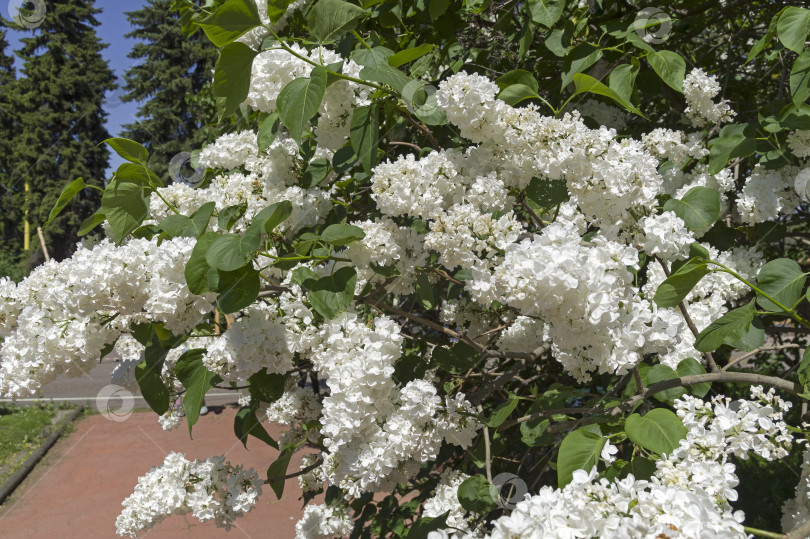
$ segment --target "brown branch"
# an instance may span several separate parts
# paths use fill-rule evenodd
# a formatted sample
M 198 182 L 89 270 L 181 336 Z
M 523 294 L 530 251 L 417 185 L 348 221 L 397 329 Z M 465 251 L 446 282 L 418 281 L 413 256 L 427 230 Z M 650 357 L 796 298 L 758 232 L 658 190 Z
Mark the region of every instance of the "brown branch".
M 763 352 L 768 351 L 774 351 L 778 350 L 796 348 L 800 348 L 800 345 L 796 344 L 786 344 L 784 345 L 773 346 L 767 347 L 761 347 L 743 355 L 736 359 L 730 362 L 722 368 L 722 371 L 727 371 L 730 367 L 743 361 L 748 358 Z
M 700 333 L 697 329 L 688 313 L 685 303 L 681 301 L 678 306 L 688 327 L 696 339 Z M 704 356 L 705 356 L 711 372 L 720 372 L 711 352 L 704 352 Z M 667 278 L 669 278 L 670 274 L 665 262 L 656 256 L 656 258 L 660 264 Z

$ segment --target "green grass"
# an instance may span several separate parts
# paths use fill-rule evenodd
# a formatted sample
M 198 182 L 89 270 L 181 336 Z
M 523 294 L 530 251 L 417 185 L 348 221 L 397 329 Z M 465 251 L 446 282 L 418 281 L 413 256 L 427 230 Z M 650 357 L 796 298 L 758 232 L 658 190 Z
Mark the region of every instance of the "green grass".
M 40 434 L 49 423 L 56 413 L 53 407 L 21 407 L 10 405 L 0 404 L 0 471 L 0 483 L 13 473 L 14 469 L 1 470 L 14 460 L 17 467 L 24 462 L 25 458 L 15 459 L 16 455 L 22 453 L 26 455 L 36 449 L 41 442 Z

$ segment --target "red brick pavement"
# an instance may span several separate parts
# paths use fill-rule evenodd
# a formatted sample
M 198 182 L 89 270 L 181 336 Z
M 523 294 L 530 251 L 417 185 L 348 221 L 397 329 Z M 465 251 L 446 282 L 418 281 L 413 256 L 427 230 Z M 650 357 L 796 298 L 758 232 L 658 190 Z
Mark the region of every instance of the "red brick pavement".
M 77 422 L 74 432 L 60 440 L 26 480 L 0 508 L 0 539 L 115 538 L 115 519 L 122 509 L 121 502 L 132 493 L 138 478 L 162 461 L 169 451 L 180 451 L 192 460 L 222 454 L 233 463 L 255 468 L 262 477 L 279 452 L 256 439 L 249 439 L 247 451 L 233 434 L 234 407 L 215 408 L 194 426 L 192 440 L 184 423 L 174 431 L 163 432 L 153 412 L 136 412 L 123 422 L 114 422 L 100 415 L 91 416 Z M 302 512 L 301 492 L 295 478 L 287 482 L 282 500 L 277 500 L 273 491 L 266 485 L 255 509 L 239 519 L 230 531 L 218 528 L 211 522 L 202 523 L 190 515 L 172 516 L 151 530 L 138 535 L 149 539 L 172 538 L 235 538 L 290 539 L 294 537 L 294 526 Z M 300 454 L 293 458 L 288 471 L 298 471 L 300 462 Z M 277 440 L 283 428 L 273 425 L 267 431 Z

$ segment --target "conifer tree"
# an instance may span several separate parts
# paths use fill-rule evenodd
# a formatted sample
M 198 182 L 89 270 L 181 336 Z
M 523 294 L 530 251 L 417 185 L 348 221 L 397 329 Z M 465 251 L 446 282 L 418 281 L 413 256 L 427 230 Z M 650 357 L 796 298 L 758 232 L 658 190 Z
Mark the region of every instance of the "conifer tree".
M 14 131 L 14 121 L 16 117 L 9 102 L 8 97 L 11 85 L 15 79 L 14 59 L 8 52 L 7 30 L 2 26 L 4 21 L 0 20 L 0 276 L 9 275 L 17 277 L 15 249 L 12 242 L 15 238 L 16 221 L 19 217 L 19 211 L 20 201 L 10 186 L 9 174 L 10 162 L 8 158 L 11 150 L 10 142 Z
M 141 61 L 128 70 L 125 76 L 126 101 L 137 101 L 142 103 L 137 113 L 138 121 L 124 126 L 126 131 L 121 135 L 143 143 L 150 150 L 150 164 L 158 175 L 168 181 L 168 164 L 177 153 L 193 151 L 212 139 L 214 132 L 207 120 L 215 114 L 214 97 L 200 99 L 200 95 L 213 96 L 210 89 L 213 69 L 217 56 L 217 51 L 200 31 L 189 38 L 182 32 L 181 21 L 176 12 L 171 10 L 173 0 L 149 0 L 143 8 L 126 14 L 134 30 L 126 36 L 139 40 L 128 57 Z
M 22 39 L 22 48 L 14 52 L 23 60 L 22 75 L 10 85 L 9 100 L 17 116 L 10 158 L 14 165 L 10 174 L 9 185 L 18 198 L 22 195 L 22 208 L 33 231 L 44 223 L 65 185 L 79 177 L 89 184 L 102 185 L 109 154 L 107 148 L 98 143 L 110 137 L 104 125 L 107 115 L 102 108 L 106 91 L 115 89 L 114 74 L 100 54 L 106 46 L 97 36 L 95 28 L 100 24 L 96 17 L 101 10 L 95 7 L 93 0 L 60 0 L 47 3 L 47 12 L 41 25 L 31 30 L 32 35 Z M 44 232 L 51 256 L 59 260 L 67 256 L 75 249 L 75 238 L 80 225 L 99 206 L 99 191 L 85 188 Z M 38 243 L 32 240 L 28 264 L 37 264 L 41 255 Z M 18 245 L 23 242 L 24 231 L 23 220 L 18 220 L 16 234 Z

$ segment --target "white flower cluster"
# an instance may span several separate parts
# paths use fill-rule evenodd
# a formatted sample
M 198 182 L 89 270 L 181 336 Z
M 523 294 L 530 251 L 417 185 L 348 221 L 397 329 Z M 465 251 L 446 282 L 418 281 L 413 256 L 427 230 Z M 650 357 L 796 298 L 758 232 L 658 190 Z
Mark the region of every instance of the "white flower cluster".
M 472 533 L 476 515 L 465 510 L 461 505 L 458 499 L 458 488 L 469 476 L 459 471 L 448 469 L 441 474 L 439 483 L 436 487 L 434 495 L 424 503 L 422 517 L 438 517 L 448 512 L 446 522 L 450 529 L 460 536 Z
M 201 151 L 199 160 L 201 164 L 209 168 L 234 169 L 244 164 L 258 153 L 258 147 L 256 135 L 251 129 L 235 133 L 231 133 L 220 136 L 214 143 L 208 145 Z
M 539 235 L 508 246 L 502 263 L 491 273 L 487 269 L 473 268 L 473 280 L 467 283 L 473 299 L 486 305 L 496 300 L 516 308 L 524 315 L 540 317 L 547 325 L 548 334 L 552 341 L 554 355 L 572 375 L 581 380 L 589 379 L 589 371 L 622 372 L 639 361 L 650 336 L 650 325 L 654 316 L 648 301 L 640 299 L 632 287 L 634 277 L 627 267 L 638 267 L 638 253 L 633 247 L 597 236 L 584 246 L 576 226 L 558 221 L 546 227 Z
M 296 56 L 281 48 L 274 48 L 260 52 L 253 61 L 250 86 L 245 103 L 257 110 L 271 114 L 277 110 L 277 100 L 283 88 L 289 83 L 298 78 L 309 77 L 314 66 L 300 58 L 303 57 L 314 63 L 325 66 L 340 62 L 342 66 L 341 74 L 357 78 L 362 67 L 351 60 L 344 60 L 338 53 L 322 48 L 309 52 L 294 43 L 289 47 L 301 57 Z M 318 111 L 320 115 L 314 131 L 321 147 L 334 151 L 341 147 L 348 138 L 352 112 L 354 108 L 368 103 L 369 87 L 342 79 L 328 85 Z
M 337 505 L 329 506 L 322 504 L 320 505 L 309 505 L 305 507 L 303 516 L 296 524 L 295 528 L 296 534 L 294 539 L 327 539 L 336 536 L 348 536 L 353 528 L 353 521 L 345 505 Z
M 698 132 L 687 135 L 683 132 L 664 128 L 656 128 L 650 132 L 642 134 L 641 138 L 645 148 L 658 158 L 662 160 L 669 160 L 677 167 L 683 166 L 688 159 L 699 159 L 709 154 L 702 141 L 702 135 Z
M 461 72 L 442 82 L 436 96 L 440 108 L 446 112 L 448 120 L 459 128 L 461 135 L 480 145 L 467 151 L 467 168 L 472 171 L 467 176 L 477 176 L 495 171 L 506 187 L 524 188 L 532 178 L 565 179 L 574 204 L 578 205 L 586 217 L 597 225 L 617 227 L 633 220 L 629 212 L 648 213 L 656 204 L 655 196 L 660 192 L 662 180 L 657 171 L 658 160 L 637 141 L 617 138 L 615 130 L 602 127 L 596 130 L 587 128 L 577 113 L 566 114 L 562 119 L 541 116 L 533 106 L 514 108 L 495 98 L 498 91 L 497 85 L 485 77 Z M 415 186 L 410 190 L 421 194 L 421 189 Z
M 806 158 L 810 157 L 810 130 L 797 130 L 788 134 L 787 139 L 787 144 L 789 148 L 797 158 Z
M 277 228 L 278 233 L 293 233 L 303 228 L 313 226 L 323 221 L 331 206 L 328 192 L 319 188 L 304 189 L 294 184 L 299 170 L 304 166 L 298 154 L 297 144 L 282 133 L 263 154 L 257 155 L 256 134 L 251 131 L 245 131 L 234 135 L 224 135 L 207 148 L 210 166 L 227 164 L 235 168 L 243 166 L 248 173 L 234 171 L 216 176 L 205 188 L 193 188 L 181 183 L 175 183 L 165 188 L 158 188 L 161 197 L 150 197 L 150 216 L 157 222 L 174 213 L 162 200 L 169 201 L 182 215 L 190 215 L 206 202 L 213 201 L 218 212 L 229 206 L 245 205 L 246 209 L 244 216 L 233 225 L 232 232 L 244 232 L 251 220 L 260 211 L 271 204 L 285 200 L 291 202 L 293 209 L 292 215 Z M 218 220 L 214 217 L 210 223 L 210 230 L 219 231 Z
M 0 394 L 10 398 L 30 396 L 61 373 L 77 376 L 90 370 L 99 359 L 104 346 L 112 343 L 133 324 L 144 322 L 163 323 L 166 329 L 177 334 L 191 331 L 214 307 L 209 298 L 191 294 L 186 286 L 184 269 L 194 244 L 194 239 L 178 238 L 158 244 L 137 238 L 117 247 L 106 239 L 91 249 L 79 248 L 72 257 L 61 262 L 50 261 L 35 269 L 27 279 L 12 288 L 6 280 L 0 291 L 9 301 L 4 306 L 2 333 L 5 337 L 0 346 Z
M 745 515 L 740 511 L 733 512 L 728 502 L 737 500 L 735 466 L 727 460 L 732 455 L 746 459 L 751 451 L 768 460 L 780 459 L 786 455 L 793 440 L 782 417 L 792 404 L 775 396 L 774 391 L 763 392 L 761 387 L 752 387 L 752 401 L 716 397 L 709 403 L 690 397 L 676 401 L 676 408 L 689 432 L 678 448 L 657 462 L 657 468 L 650 481 L 638 480 L 631 475 L 611 482 L 604 478 L 596 480 L 596 468 L 589 473 L 584 470 L 575 471 L 573 481 L 560 490 L 546 486 L 536 495 L 527 497 L 508 515 L 495 520 L 487 538 L 510 539 L 518 537 L 592 537 L 626 539 L 641 537 L 691 538 L 695 537 L 746 538 L 742 523 Z
M 758 164 L 747 179 L 742 191 L 737 200 L 737 208 L 742 220 L 749 224 L 755 224 L 774 219 L 781 215 L 789 214 L 797 208 L 801 201 L 795 187 L 795 180 L 799 172 L 797 167 L 788 166 L 778 170 L 767 170 Z
M 643 232 L 637 238 L 638 243 L 647 254 L 657 256 L 666 261 L 678 260 L 687 258 L 690 245 L 695 242 L 695 237 L 686 227 L 684 221 L 674 213 L 670 211 L 666 211 L 660 214 L 643 217 L 638 223 Z
M 688 106 L 685 112 L 694 127 L 712 126 L 718 123 L 731 121 L 736 114 L 725 99 L 716 104 L 713 100 L 721 90 L 715 76 L 706 74 L 702 69 L 696 68 L 685 76 L 683 84 L 684 96 Z
M 361 291 L 368 282 L 376 284 L 386 279 L 374 271 L 372 264 L 382 268 L 394 269 L 400 274 L 387 289 L 393 294 L 408 294 L 413 292 L 416 279 L 416 267 L 425 265 L 428 254 L 421 248 L 424 238 L 413 229 L 399 226 L 390 218 L 351 223 L 363 229 L 365 236 L 361 241 L 350 244 L 344 253 L 351 261 L 358 274 L 357 289 Z
M 154 468 L 139 479 L 133 494 L 123 502 L 124 508 L 116 520 L 117 534 L 124 536 L 136 537 L 137 532 L 152 528 L 170 515 L 191 513 L 202 521 L 213 519 L 217 526 L 229 529 L 237 516 L 250 510 L 255 506 L 257 498 L 261 493 L 261 481 L 254 469 L 244 470 L 241 465 L 235 467 L 225 461 L 224 457 L 210 457 L 204 460 L 187 461 L 181 453 L 171 452 L 161 466 Z
M 324 457 L 323 469 L 330 482 L 343 488 L 350 496 L 358 496 L 364 492 L 385 490 L 415 474 L 422 463 L 435 458 L 443 440 L 466 448 L 470 445 L 478 425 L 472 414 L 470 405 L 461 394 L 445 398 L 443 403 L 434 386 L 426 380 L 414 380 L 401 389 L 393 382 L 394 362 L 400 357 L 402 340 L 399 325 L 385 317 L 375 318 L 373 327 L 368 327 L 354 313 L 345 313 L 332 320 L 325 322 L 320 332 L 321 342 L 314 347 L 312 357 L 314 367 L 327 377 L 330 395 L 323 400 L 322 430 L 324 447 L 329 451 Z
M 801 476 L 795 490 L 795 497 L 785 502 L 782 508 L 782 528 L 785 534 L 801 526 L 810 519 L 810 446 L 803 451 L 803 460 L 801 468 Z
M 298 386 L 294 380 L 290 379 L 282 397 L 261 409 L 268 421 L 292 426 L 289 430 L 283 433 L 279 441 L 279 446 L 285 446 L 290 443 L 297 443 L 301 441 L 308 435 L 311 439 L 319 434 L 317 429 L 310 429 L 309 433 L 301 425 L 318 420 L 322 412 L 322 406 L 317 396 L 311 388 Z
M 293 368 L 293 355 L 287 343 L 287 330 L 283 319 L 277 315 L 276 305 L 257 302 L 246 309 L 244 315 L 235 320 L 232 326 L 209 344 L 203 357 L 203 362 L 208 369 L 220 375 L 225 381 L 244 382 L 253 374 L 264 369 L 269 373 L 285 373 Z

